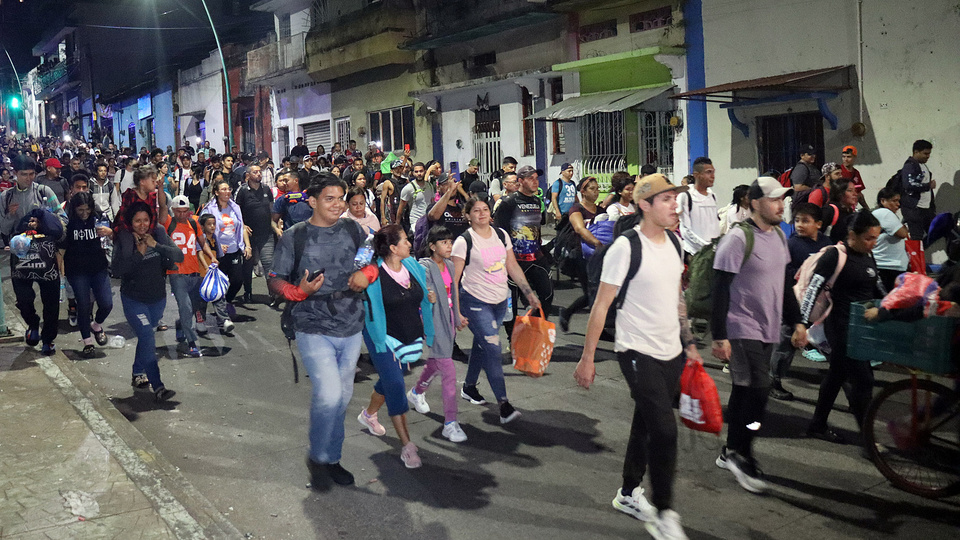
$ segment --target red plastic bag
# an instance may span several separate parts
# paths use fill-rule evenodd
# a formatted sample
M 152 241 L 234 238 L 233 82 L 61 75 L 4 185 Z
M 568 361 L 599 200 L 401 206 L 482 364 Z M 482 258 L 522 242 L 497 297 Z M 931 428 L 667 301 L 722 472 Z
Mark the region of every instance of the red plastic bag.
M 529 376 L 538 377 L 542 376 L 551 359 L 556 337 L 555 324 L 547 321 L 541 308 L 539 317 L 531 315 L 532 309 L 528 311 L 526 315 L 517 317 L 513 328 L 511 349 L 515 368 Z
M 723 423 L 722 408 L 718 392 L 713 380 L 706 372 L 701 363 L 692 360 L 688 360 L 681 377 L 680 414 L 683 423 L 689 428 L 694 430 L 717 434 L 721 432 Z
M 909 256 L 908 269 L 909 272 L 914 272 L 922 275 L 926 275 L 926 265 L 923 245 L 921 240 L 905 239 L 905 248 Z
M 888 309 L 900 309 L 909 308 L 921 303 L 928 305 L 938 301 L 939 286 L 932 278 L 917 273 L 907 272 L 896 277 L 895 288 L 884 297 L 881 303 L 882 307 Z

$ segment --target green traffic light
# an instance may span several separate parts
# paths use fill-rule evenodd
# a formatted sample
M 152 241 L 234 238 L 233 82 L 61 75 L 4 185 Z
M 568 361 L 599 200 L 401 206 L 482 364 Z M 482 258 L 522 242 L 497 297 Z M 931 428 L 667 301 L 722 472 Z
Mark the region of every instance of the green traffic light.
M 19 109 L 20 107 L 20 101 L 18 97 L 17 96 L 13 96 L 10 100 L 10 104 L 11 108 L 15 109 Z

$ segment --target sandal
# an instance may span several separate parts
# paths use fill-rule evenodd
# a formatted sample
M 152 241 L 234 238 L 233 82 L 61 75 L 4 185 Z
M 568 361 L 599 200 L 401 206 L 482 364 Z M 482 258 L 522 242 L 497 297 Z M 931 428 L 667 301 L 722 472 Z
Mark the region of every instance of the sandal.
M 84 346 L 81 353 L 82 357 L 87 359 L 94 358 L 96 353 L 96 347 L 91 344 Z
M 141 389 L 145 388 L 149 386 L 149 380 L 145 374 L 137 374 L 132 377 L 131 385 L 136 388 Z
M 108 342 L 108 338 L 104 330 L 101 326 L 101 330 L 93 332 L 94 338 L 97 344 L 101 346 L 105 346 Z

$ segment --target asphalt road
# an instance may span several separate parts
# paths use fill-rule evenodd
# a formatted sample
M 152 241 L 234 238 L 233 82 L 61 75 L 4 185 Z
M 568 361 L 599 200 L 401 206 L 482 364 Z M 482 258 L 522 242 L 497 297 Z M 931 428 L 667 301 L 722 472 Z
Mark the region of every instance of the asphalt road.
M 500 426 L 495 406 L 479 407 L 460 400 L 460 420 L 470 440 L 458 445 L 441 438 L 442 406 L 438 380 L 426 396 L 435 413 L 409 413 L 410 430 L 424 463 L 420 470 L 406 470 L 399 458 L 399 442 L 382 412 L 388 435 L 379 439 L 362 430 L 354 417 L 367 401 L 377 376 L 368 363 L 362 363 L 347 417 L 343 464 L 356 475 L 356 486 L 320 493 L 307 489 L 306 454 L 310 379 L 294 384 L 290 354 L 279 327 L 279 314 L 262 304 L 238 307 L 234 336 L 221 336 L 214 330 L 202 340 L 203 358 L 179 358 L 174 338 L 175 301 L 169 296 L 165 319 L 172 329 L 157 335 L 165 384 L 178 395 L 158 409 L 149 394 L 134 391 L 129 384 L 135 341 L 129 341 L 123 350 L 101 349 L 97 359 L 79 360 L 79 332 L 71 331 L 56 341 L 94 393 L 102 393 L 187 481 L 239 530 L 250 538 L 391 539 L 410 537 L 429 539 L 526 539 L 645 538 L 642 524 L 610 507 L 619 482 L 633 406 L 607 341 L 598 356 L 596 384 L 588 391 L 578 388 L 572 378 L 587 314 L 575 317 L 569 334 L 560 333 L 548 375 L 534 380 L 505 365 L 509 398 L 524 415 L 508 426 Z M 787 386 L 798 394 L 796 402 L 771 402 L 755 452 L 773 488 L 763 497 L 739 489 L 731 474 L 713 465 L 722 439 L 680 427 L 680 450 L 674 502 L 690 538 L 812 539 L 867 538 L 956 538 L 960 519 L 960 500 L 930 501 L 896 490 L 851 446 L 840 446 L 801 437 L 812 411 L 823 366 L 798 358 Z M 830 422 L 851 435 L 855 425 L 841 397 Z M 131 338 L 118 301 L 106 325 L 111 333 Z M 730 390 L 729 378 L 714 363 L 710 368 L 725 404 Z M 565 280 L 557 293 L 557 305 L 568 304 L 577 293 Z M 260 278 L 255 286 L 256 298 L 265 302 L 265 285 Z M 468 351 L 472 335 L 464 331 L 457 341 Z M 407 378 L 409 387 L 421 369 L 418 364 Z M 491 396 L 485 380 L 481 377 L 480 391 Z M 456 363 L 461 382 L 466 364 Z M 878 385 L 896 376 L 880 374 Z

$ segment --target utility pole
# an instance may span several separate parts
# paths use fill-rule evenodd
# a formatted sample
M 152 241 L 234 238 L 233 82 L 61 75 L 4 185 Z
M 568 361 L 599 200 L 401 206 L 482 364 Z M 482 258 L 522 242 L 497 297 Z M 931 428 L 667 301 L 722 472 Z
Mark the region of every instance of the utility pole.
M 233 146 L 234 139 L 232 117 L 232 107 L 229 77 L 222 49 L 218 35 L 211 15 L 207 5 L 206 0 L 201 0 L 209 20 L 215 39 L 220 58 L 223 74 L 226 93 L 228 133 L 228 148 L 226 148 L 224 153 L 227 153 Z

